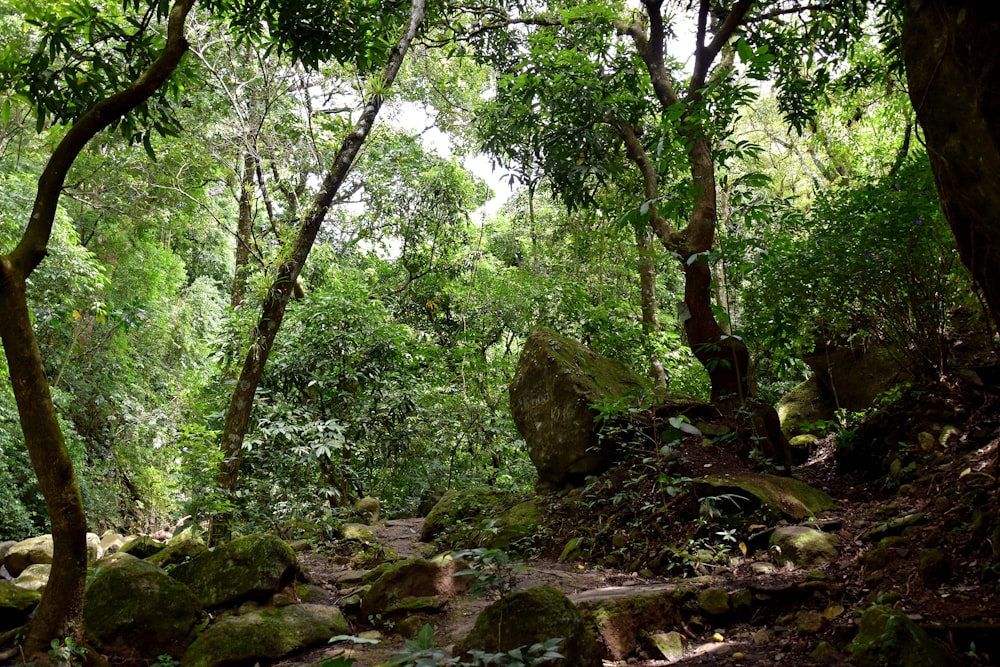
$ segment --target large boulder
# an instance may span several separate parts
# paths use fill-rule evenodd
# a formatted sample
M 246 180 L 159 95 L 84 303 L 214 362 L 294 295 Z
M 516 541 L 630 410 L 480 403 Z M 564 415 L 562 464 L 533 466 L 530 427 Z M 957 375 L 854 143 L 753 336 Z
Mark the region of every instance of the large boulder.
M 509 651 L 518 647 L 529 646 L 556 638 L 563 640 L 558 649 L 564 658 L 544 663 L 556 667 L 601 667 L 602 661 L 595 639 L 584 623 L 579 611 L 563 593 L 549 586 L 541 586 L 518 591 L 495 602 L 481 613 L 469 635 L 455 645 L 454 655 L 466 655 L 472 650 L 477 649 L 492 653 Z
M 833 403 L 835 407 L 853 411 L 865 410 L 871 406 L 879 395 L 896 384 L 911 379 L 912 374 L 900 364 L 899 358 L 888 348 L 876 346 L 861 347 L 829 347 L 802 358 L 812 371 L 820 389 L 820 395 Z
M 835 417 L 836 409 L 836 403 L 824 393 L 815 374 L 795 387 L 780 399 L 776 407 L 782 430 L 788 439 L 803 434 L 810 433 L 809 425 L 819 422 L 831 420 Z
M 255 610 L 243 615 L 222 618 L 202 632 L 185 652 L 181 663 L 182 667 L 218 667 L 236 665 L 253 665 L 257 663 L 276 660 L 286 655 L 328 642 L 332 636 L 348 634 L 350 630 L 344 616 L 337 608 L 323 605 L 304 604 Z
M 165 546 L 146 558 L 149 563 L 161 568 L 186 562 L 187 560 L 195 557 L 206 551 L 208 547 L 202 537 L 193 531 L 184 531 L 172 537 Z M 128 548 L 131 543 L 126 545 L 120 550 L 135 554 Z
M 178 659 L 190 642 L 200 609 L 199 602 L 189 588 L 150 563 L 126 554 L 115 554 L 99 562 L 95 568 L 96 573 L 85 594 L 83 610 L 84 631 L 89 641 L 103 653 L 116 656 L 124 661 L 155 661 L 159 655 L 170 655 Z
M 523 348 L 514 377 L 509 386 L 510 404 L 515 423 L 526 442 L 530 457 L 538 472 L 540 488 L 555 488 L 582 481 L 586 476 L 602 473 L 610 467 L 617 453 L 610 439 L 600 439 L 595 417 L 599 414 L 594 405 L 613 403 L 627 396 L 640 393 L 645 388 L 645 381 L 621 363 L 601 356 L 574 340 L 539 327 L 531 332 Z
M 742 473 L 729 473 L 720 477 L 704 477 L 693 480 L 695 492 L 703 502 L 719 502 L 722 506 L 718 509 L 725 509 L 726 500 L 715 500 L 726 494 L 733 500 L 738 496 L 749 500 L 748 496 L 753 498 L 779 517 L 797 521 L 815 517 L 824 511 L 837 508 L 836 502 L 826 493 L 794 478 L 749 472 Z
M 468 577 L 455 577 L 457 569 L 455 561 L 443 559 L 431 560 L 411 558 L 382 567 L 380 574 L 363 596 L 362 609 L 364 614 L 372 615 L 376 614 L 389 615 L 396 613 L 406 613 L 417 608 L 440 608 L 448 599 L 464 592 L 468 587 Z
M 3 562 L 11 576 L 16 577 L 28 566 L 36 564 L 51 564 L 53 553 L 53 539 L 51 534 L 26 539 L 13 545 L 5 552 Z M 86 533 L 88 563 L 93 563 L 102 556 L 99 537 L 92 533 Z
M 194 558 L 178 565 L 171 570 L 171 575 L 191 588 L 196 594 L 203 607 L 209 609 L 233 604 L 246 600 L 266 601 L 275 593 L 292 582 L 297 571 L 297 559 L 293 550 L 278 537 L 271 535 L 250 535 L 237 538 L 224 545 L 203 552 Z
M 851 663 L 859 667 L 882 667 L 892 665 L 905 665 L 909 667 L 950 667 L 958 663 L 921 628 L 902 611 L 885 605 L 876 605 L 863 612 L 856 637 L 849 647 L 851 654 Z
M 40 601 L 41 593 L 36 591 L 27 590 L 5 580 L 0 580 L 0 632 L 14 628 L 22 625 Z
M 29 590 L 36 590 L 40 592 L 46 587 L 50 576 L 52 567 L 51 564 L 33 564 L 24 569 L 15 580 L 14 583 L 20 587 Z

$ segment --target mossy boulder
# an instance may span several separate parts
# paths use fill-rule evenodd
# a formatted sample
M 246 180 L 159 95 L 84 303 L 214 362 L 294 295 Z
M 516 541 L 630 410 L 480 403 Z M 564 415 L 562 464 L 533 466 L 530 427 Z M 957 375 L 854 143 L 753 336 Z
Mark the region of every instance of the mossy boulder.
M 147 536 L 132 536 L 124 540 L 118 551 L 122 553 L 127 553 L 141 559 L 146 559 L 161 551 L 166 547 L 165 543 L 157 541 Z
M 467 655 L 470 650 L 477 649 L 492 653 L 508 651 L 518 647 L 528 646 L 555 638 L 564 639 L 558 650 L 564 657 L 546 664 L 555 667 L 600 667 L 602 663 L 594 636 L 587 628 L 579 611 L 563 593 L 549 586 L 540 586 L 516 592 L 490 605 L 479 616 L 471 633 L 456 644 L 454 650 L 454 655 Z
M 344 524 L 339 527 L 338 532 L 341 539 L 366 543 L 373 543 L 377 542 L 377 536 L 374 530 L 367 524 L 350 522 Z
M 367 615 L 376 614 L 390 615 L 412 610 L 412 600 L 417 599 L 424 600 L 419 605 L 422 609 L 429 606 L 440 607 L 436 604 L 428 605 L 426 600 L 431 599 L 444 601 L 467 590 L 469 582 L 468 576 L 456 577 L 457 567 L 455 561 L 448 559 L 427 560 L 420 558 L 411 558 L 379 567 L 379 575 L 363 595 L 362 612 Z
M 808 433 L 807 425 L 820 421 L 833 420 L 836 410 L 836 404 L 826 396 L 815 374 L 795 387 L 781 398 L 776 407 L 783 433 L 790 439 L 798 435 Z
M 587 624 L 602 646 L 604 658 L 616 661 L 623 661 L 634 655 L 642 647 L 650 630 L 678 627 L 683 620 L 682 607 L 684 601 L 694 596 L 693 587 L 664 584 L 629 592 L 592 591 L 571 596 L 571 600 L 576 604 Z
M 356 501 L 353 507 L 355 514 L 363 520 L 367 525 L 373 525 L 379 521 L 380 515 L 380 503 L 377 498 L 370 496 L 366 496 Z
M 24 569 L 14 582 L 19 587 L 31 590 L 43 591 L 48 582 L 52 568 L 51 564 L 33 564 Z
M 542 519 L 542 513 L 537 503 L 531 500 L 527 500 L 519 503 L 501 513 L 496 517 L 489 530 L 482 531 L 473 538 L 478 546 L 493 549 L 509 549 L 516 545 L 518 541 L 531 536 L 537 531 Z
M 116 554 L 100 561 L 95 567 L 95 576 L 86 590 L 83 609 L 83 627 L 88 640 L 103 653 L 116 656 L 126 661 L 151 661 L 164 654 L 179 658 L 190 641 L 199 616 L 200 604 L 189 588 L 150 563 L 126 554 Z
M 836 508 L 836 502 L 826 493 L 794 478 L 747 472 L 727 474 L 721 477 L 706 477 L 694 480 L 694 488 L 699 498 L 711 497 L 730 493 L 746 497 L 748 495 L 756 499 L 779 516 L 797 521 L 809 518 L 813 518 L 822 512 Z
M 878 605 L 865 610 L 862 615 L 857 636 L 850 645 L 851 663 L 859 667 L 888 667 L 898 665 L 910 667 L 950 667 L 958 663 L 921 628 L 900 610 L 883 605 Z
M 509 386 L 511 412 L 516 425 L 525 440 L 531 460 L 538 472 L 540 489 L 561 487 L 568 483 L 580 483 L 586 476 L 603 473 L 612 465 L 618 454 L 613 438 L 599 438 L 599 425 L 594 422 L 599 412 L 593 405 L 613 403 L 627 396 L 639 394 L 647 383 L 630 369 L 619 362 L 599 355 L 577 341 L 544 328 L 537 328 L 531 332 L 523 348 L 514 377 Z
M 815 568 L 835 560 L 839 554 L 837 547 L 838 539 L 836 535 L 805 526 L 781 526 L 774 530 L 770 538 L 769 546 L 775 561 L 779 563 L 790 563 L 799 568 Z
M 22 588 L 9 581 L 0 580 L 0 632 L 20 626 L 24 623 L 42 598 L 40 592 Z
M 172 537 L 162 549 L 146 558 L 149 563 L 161 568 L 165 568 L 170 565 L 177 565 L 197 556 L 207 550 L 207 545 L 201 536 L 192 531 L 185 531 Z
M 327 643 L 332 636 L 347 634 L 351 631 L 342 613 L 334 606 L 303 604 L 254 610 L 242 615 L 223 617 L 200 633 L 184 654 L 181 663 L 182 667 L 219 667 L 237 665 L 253 665 L 260 662 L 273 661 L 292 653 Z
M 487 489 L 446 491 L 428 514 L 422 527 L 420 537 L 421 541 L 430 541 L 446 533 L 455 531 L 457 526 L 478 528 L 485 522 L 494 519 L 517 504 L 522 498 L 514 494 L 498 492 Z M 467 539 L 463 536 L 464 543 L 456 546 L 469 547 Z
M 9 548 L 4 557 L 4 564 L 11 576 L 16 577 L 28 566 L 34 564 L 52 564 L 53 542 L 51 535 L 43 535 L 22 540 Z
M 297 571 L 297 559 L 293 550 L 277 536 L 263 534 L 239 537 L 221 546 L 205 551 L 196 557 L 173 568 L 170 575 L 188 585 L 197 595 L 203 607 L 208 609 L 231 605 L 247 600 L 265 601 L 279 590 L 292 582 Z

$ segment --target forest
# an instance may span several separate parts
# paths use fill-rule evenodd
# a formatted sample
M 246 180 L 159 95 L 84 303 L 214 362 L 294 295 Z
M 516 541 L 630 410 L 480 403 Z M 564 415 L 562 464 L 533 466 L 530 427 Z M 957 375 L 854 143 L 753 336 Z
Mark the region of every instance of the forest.
M 0 659 L 29 664 L 598 665 L 603 664 L 993 664 L 1000 611 L 1000 508 L 998 504 L 1000 252 L 999 11 L 987 0 L 955 4 L 941 0 L 112 0 L 1 0 L 0 22 L 0 544 L 51 535 L 46 585 L 25 615 L 7 614 L 17 573 L 1 568 Z M 561 563 L 612 584 L 728 576 L 677 602 L 677 619 L 640 619 L 645 649 L 618 650 L 575 597 L 599 646 L 581 649 L 560 629 L 501 645 L 468 645 L 449 658 L 428 637 L 459 631 L 428 614 L 393 617 L 366 598 L 337 637 L 358 649 L 377 640 L 401 654 L 291 648 L 231 659 L 191 657 L 221 608 L 203 602 L 181 638 L 146 655 L 120 633 L 100 637 L 87 599 L 115 564 L 88 565 L 88 535 L 120 534 L 156 544 L 184 534 L 211 553 L 248 536 L 273 536 L 296 547 L 297 571 L 372 570 L 413 547 L 377 542 L 403 524 L 458 560 L 465 557 L 494 600 L 513 602 L 520 563 Z M 586 431 L 614 453 L 604 469 L 549 474 L 531 438 L 558 440 L 563 424 L 517 413 L 533 336 L 628 369 L 635 388 L 585 399 Z M 790 523 L 840 538 L 828 565 L 767 570 L 808 603 L 747 584 L 754 600 L 782 598 L 785 608 L 740 615 L 735 575 L 782 551 L 765 542 Z M 752 494 L 704 476 L 764 475 L 816 486 L 832 504 L 800 515 L 747 504 Z M 537 513 L 529 530 L 497 542 L 509 512 L 529 502 Z M 872 649 L 860 639 L 878 612 L 908 627 L 882 630 Z M 653 630 L 684 634 L 683 651 L 653 650 Z M 197 554 L 153 568 L 182 579 Z M 894 631 L 934 645 L 885 651 L 904 641 Z M 698 654 L 698 636 L 728 649 Z M 362 516 L 376 532 L 348 537 Z M 725 615 L 707 600 L 728 589 Z M 442 510 L 456 497 L 479 508 Z

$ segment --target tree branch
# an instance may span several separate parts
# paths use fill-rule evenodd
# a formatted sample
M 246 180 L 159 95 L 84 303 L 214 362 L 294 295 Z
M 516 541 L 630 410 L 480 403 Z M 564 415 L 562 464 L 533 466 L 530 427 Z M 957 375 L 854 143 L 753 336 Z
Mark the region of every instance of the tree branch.
M 736 30 L 743 22 L 750 8 L 754 4 L 754 0 L 739 0 L 730 12 L 708 45 L 703 45 L 705 25 L 702 23 L 707 21 L 708 0 L 703 0 L 702 11 L 699 16 L 699 35 L 696 47 L 696 55 L 694 68 L 688 94 L 688 99 L 694 99 L 698 89 L 704 87 L 708 71 L 712 63 L 722 48 L 732 36 Z
M 196 0 L 175 0 L 168 17 L 167 41 L 160 55 L 128 88 L 97 103 L 71 126 L 52 154 L 39 180 L 36 197 L 27 227 L 19 243 L 10 256 L 11 265 L 22 277 L 27 278 L 45 256 L 59 198 L 66 175 L 78 155 L 94 136 L 148 100 L 165 82 L 175 70 L 188 47 L 184 31 L 185 20 Z

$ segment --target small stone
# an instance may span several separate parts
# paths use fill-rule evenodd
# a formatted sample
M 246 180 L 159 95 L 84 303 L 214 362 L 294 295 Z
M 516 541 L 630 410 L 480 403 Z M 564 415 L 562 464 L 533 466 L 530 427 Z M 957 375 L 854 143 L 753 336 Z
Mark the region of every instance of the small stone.
M 832 663 L 838 660 L 839 655 L 837 650 L 830 642 L 822 641 L 815 648 L 809 656 L 818 663 Z
M 942 584 L 948 577 L 950 573 L 950 564 L 944 553 L 938 549 L 929 548 L 920 550 L 918 568 L 921 578 L 927 587 L 936 587 Z
M 752 643 L 757 646 L 764 645 L 770 643 L 774 638 L 773 632 L 770 630 L 765 628 L 755 632 L 752 636 Z
M 918 446 L 924 451 L 928 452 L 934 449 L 936 444 L 936 438 L 929 432 L 924 431 L 917 434 Z
M 730 611 L 729 594 L 724 588 L 712 587 L 701 591 L 698 595 L 698 604 L 700 609 L 711 615 L 720 616 L 726 614 Z
M 628 536 L 621 534 L 616 534 L 612 536 L 612 546 L 617 549 L 623 548 L 627 546 L 629 542 Z
M 680 659 L 683 655 L 683 639 L 679 632 L 668 632 L 666 633 L 654 633 L 650 637 L 657 649 L 662 655 L 665 660 L 672 661 Z
M 824 621 L 823 615 L 813 610 L 802 610 L 796 616 L 796 628 L 799 634 L 816 634 L 822 629 Z
M 582 554 L 582 550 L 581 546 L 582 542 L 582 538 L 578 537 L 574 537 L 568 540 L 561 553 L 558 560 L 561 562 L 572 562 L 581 560 Z

